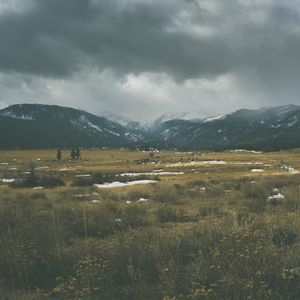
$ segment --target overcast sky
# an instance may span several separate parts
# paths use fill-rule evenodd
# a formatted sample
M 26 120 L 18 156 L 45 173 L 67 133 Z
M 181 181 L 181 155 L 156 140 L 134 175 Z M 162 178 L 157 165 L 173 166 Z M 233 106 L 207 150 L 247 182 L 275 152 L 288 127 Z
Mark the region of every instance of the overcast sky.
M 80 108 L 98 114 L 107 110 L 144 122 L 154 119 L 165 112 L 190 112 L 195 116 L 201 117 L 229 112 L 237 109 L 300 103 L 300 0 L 23 0 L 0 0 L 0 107 L 15 103 L 36 103 L 55 104 Z

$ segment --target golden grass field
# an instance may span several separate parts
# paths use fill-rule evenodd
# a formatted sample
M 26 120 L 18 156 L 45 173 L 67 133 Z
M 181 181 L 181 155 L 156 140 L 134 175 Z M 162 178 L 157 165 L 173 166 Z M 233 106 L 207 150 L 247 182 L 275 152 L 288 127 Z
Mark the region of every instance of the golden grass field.
M 0 192 L 0 299 L 150 299 L 300 299 L 300 150 L 264 153 L 242 152 L 195 153 L 167 152 L 154 153 L 131 151 L 119 151 L 81 150 L 81 160 L 69 160 L 69 151 L 63 151 L 63 161 L 56 160 L 56 150 L 39 151 L 0 151 Z M 94 183 L 102 184 L 106 179 L 112 181 L 155 180 L 155 183 L 102 189 L 96 187 Z M 36 185 L 20 186 L 14 184 L 25 180 L 34 173 L 35 179 L 39 180 Z M 55 182 L 53 178 L 65 185 L 48 188 L 39 183 Z M 121 173 L 148 173 L 143 175 L 120 177 Z M 272 202 L 267 202 L 268 196 L 283 195 Z M 289 170 L 282 169 L 283 162 L 292 166 Z

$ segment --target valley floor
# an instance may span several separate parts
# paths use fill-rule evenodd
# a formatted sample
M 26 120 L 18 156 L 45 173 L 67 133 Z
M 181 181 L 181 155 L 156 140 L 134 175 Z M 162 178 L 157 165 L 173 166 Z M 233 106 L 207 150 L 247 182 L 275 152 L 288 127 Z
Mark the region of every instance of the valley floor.
M 56 160 L 56 150 L 41 151 L 0 151 L 0 299 L 137 299 L 162 299 L 166 300 L 197 299 L 300 299 L 300 150 L 264 153 L 244 151 L 212 153 L 163 152 L 155 153 L 131 151 L 82 151 L 80 160 L 69 160 L 69 151 L 62 151 L 63 160 Z

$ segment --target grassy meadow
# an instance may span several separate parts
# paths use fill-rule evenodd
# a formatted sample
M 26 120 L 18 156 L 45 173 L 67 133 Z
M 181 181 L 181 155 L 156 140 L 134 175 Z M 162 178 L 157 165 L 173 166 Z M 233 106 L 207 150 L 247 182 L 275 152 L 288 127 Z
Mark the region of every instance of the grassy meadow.
M 68 299 L 141 300 L 224 299 L 300 299 L 300 172 L 300 150 L 267 153 L 241 152 L 198 153 L 166 152 L 153 153 L 133 151 L 82 150 L 80 160 L 69 160 L 69 151 L 62 151 L 63 160 L 56 160 L 56 150 L 39 151 L 0 151 L 0 299 Z M 119 181 L 124 182 L 153 179 L 154 183 L 110 188 L 103 188 L 102 183 Z M 286 170 L 282 168 L 284 162 L 293 168 Z M 278 195 L 274 201 L 267 202 L 267 198 Z

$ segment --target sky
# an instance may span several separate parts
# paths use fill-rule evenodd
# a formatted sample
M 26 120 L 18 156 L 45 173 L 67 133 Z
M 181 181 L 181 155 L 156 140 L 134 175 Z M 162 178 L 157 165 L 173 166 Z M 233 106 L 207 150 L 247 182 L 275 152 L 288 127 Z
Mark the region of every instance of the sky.
M 291 104 L 300 104 L 300 0 L 112 0 L 0 0 L 0 107 L 18 103 L 31 103 L 54 104 L 78 108 L 100 115 L 105 111 L 114 112 L 145 123 L 155 119 L 165 112 L 185 112 L 194 117 L 203 117 L 231 112 L 238 109 Z

